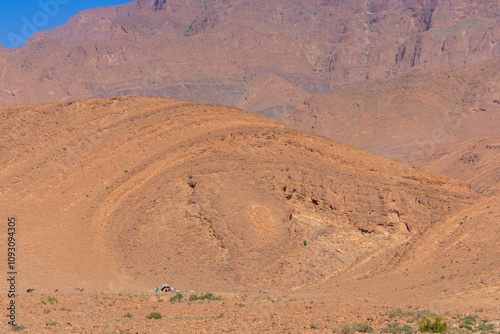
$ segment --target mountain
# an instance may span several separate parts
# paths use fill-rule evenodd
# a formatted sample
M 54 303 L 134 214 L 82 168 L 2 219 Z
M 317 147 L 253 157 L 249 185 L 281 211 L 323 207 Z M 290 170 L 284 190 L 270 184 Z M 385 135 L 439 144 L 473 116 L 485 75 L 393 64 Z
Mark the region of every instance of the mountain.
M 500 61 L 495 61 L 474 66 L 451 69 L 430 69 L 379 80 L 337 88 L 326 94 L 315 95 L 282 117 L 280 121 L 287 125 L 334 139 L 391 158 L 401 158 L 420 150 L 433 150 L 442 145 L 448 144 L 482 135 L 497 135 L 500 127 L 500 87 L 498 83 L 500 79 Z M 419 157 L 410 159 L 419 161 Z
M 134 96 L 69 102 L 4 107 L 0 109 L 1 124 L 0 189 L 5 215 L 16 218 L 20 244 L 18 255 L 19 271 L 24 274 L 17 289 L 36 288 L 38 292 L 73 291 L 76 286 L 91 291 L 148 291 L 166 281 L 177 287 L 199 291 L 230 291 L 234 289 L 297 288 L 323 282 L 363 265 L 369 259 L 414 242 L 447 219 L 482 199 L 465 184 L 441 175 L 423 171 L 320 137 L 289 128 L 275 121 L 231 107 L 165 98 Z M 390 262 L 378 269 L 392 268 Z
M 498 3 L 493 1 L 388 0 L 356 1 L 301 0 L 240 2 L 197 0 L 182 1 L 170 0 L 137 0 L 120 6 L 90 9 L 73 16 L 65 25 L 34 34 L 21 49 L 5 49 L 0 51 L 0 70 L 2 74 L 0 85 L 0 106 L 35 102 L 66 101 L 83 98 L 138 94 L 164 96 L 239 106 L 275 118 L 280 117 L 307 96 L 329 91 L 337 86 L 377 79 L 427 68 L 445 68 L 479 64 L 499 57 L 500 48 L 496 40 L 500 27 L 496 19 L 500 12 Z
M 400 244 L 396 247 L 382 249 L 377 253 L 361 259 L 339 275 L 325 278 L 315 287 L 310 287 L 309 293 L 313 295 L 328 292 L 340 299 L 352 301 L 372 298 L 393 308 L 397 306 L 403 308 L 400 321 L 404 321 L 405 313 L 409 315 L 416 307 L 442 311 L 454 309 L 459 305 L 465 306 L 473 313 L 485 307 L 492 307 L 498 314 L 498 293 L 500 289 L 500 275 L 499 256 L 500 242 L 497 237 L 500 232 L 500 197 L 497 195 L 481 199 L 474 204 L 456 212 L 447 218 L 439 222 L 418 236 Z
M 415 152 L 412 155 L 402 158 L 401 161 L 412 164 L 423 169 L 439 173 L 461 180 L 470 184 L 474 190 L 483 194 L 488 195 L 498 194 L 500 191 L 500 135 L 491 136 L 480 136 L 446 145 L 442 145 L 434 148 Z

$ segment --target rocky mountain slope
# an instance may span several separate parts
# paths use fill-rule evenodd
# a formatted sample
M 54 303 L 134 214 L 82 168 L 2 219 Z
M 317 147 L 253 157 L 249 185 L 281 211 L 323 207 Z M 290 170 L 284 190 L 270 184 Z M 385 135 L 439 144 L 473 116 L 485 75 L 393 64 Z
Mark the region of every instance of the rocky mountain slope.
M 5 107 L 0 110 L 1 124 L 0 190 L 5 214 L 16 217 L 20 241 L 18 259 L 23 278 L 18 289 L 36 287 L 37 291 L 72 291 L 76 284 L 91 291 L 145 291 L 165 281 L 186 289 L 228 291 L 233 289 L 296 288 L 309 285 L 337 275 L 386 249 L 395 249 L 432 229 L 450 216 L 476 202 L 480 197 L 462 183 L 437 174 L 421 171 L 330 140 L 294 130 L 269 119 L 229 107 L 162 98 L 140 97 L 123 97 L 58 104 L 45 104 Z
M 284 124 L 321 135 L 392 158 L 402 157 L 420 150 L 434 150 L 441 145 L 448 144 L 482 135 L 497 135 L 500 128 L 500 60 L 479 65 L 454 69 L 426 70 L 390 78 L 337 88 L 326 94 L 319 94 L 310 98 L 280 119 Z M 410 167 L 422 159 L 415 157 L 410 159 Z
M 496 315 L 500 312 L 497 299 L 500 292 L 500 259 L 499 255 L 500 243 L 498 236 L 500 232 L 500 196 L 485 197 L 462 210 L 455 211 L 452 215 L 429 228 L 417 237 L 392 248 L 385 248 L 370 258 L 359 261 L 339 275 L 327 279 L 310 291 L 329 291 L 344 298 L 356 299 L 360 301 L 369 297 L 375 298 L 393 306 L 399 305 L 403 307 L 412 304 L 423 308 L 449 310 L 459 305 L 466 305 L 471 308 L 470 314 L 476 314 L 489 305 L 494 307 Z
M 470 183 L 473 189 L 483 194 L 488 195 L 498 194 L 500 190 L 500 135 L 482 136 L 469 139 L 446 145 L 442 145 L 435 148 L 422 151 L 418 151 L 400 160 L 406 163 L 410 163 L 423 169 L 428 170 L 449 176 Z
M 21 49 L 0 49 L 0 105 L 134 94 L 156 95 L 233 105 L 276 118 L 288 111 L 309 94 L 328 91 L 339 85 L 361 82 L 425 68 L 457 67 L 476 64 L 498 58 L 500 49 L 495 37 L 499 34 L 500 25 L 496 19 L 500 12 L 497 1 L 469 1 L 412 0 L 402 2 L 398 0 L 352 1 L 301 0 L 236 2 L 199 0 L 182 1 L 166 0 L 136 0 L 120 6 L 87 10 L 72 17 L 65 25 L 35 34 Z

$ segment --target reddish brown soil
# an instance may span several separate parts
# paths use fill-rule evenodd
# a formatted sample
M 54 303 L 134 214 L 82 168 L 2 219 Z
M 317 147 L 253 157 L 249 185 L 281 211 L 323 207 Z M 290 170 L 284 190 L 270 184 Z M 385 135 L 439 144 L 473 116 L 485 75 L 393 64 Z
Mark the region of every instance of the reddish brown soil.
M 28 328 L 27 332 L 42 333 L 217 333 L 225 332 L 240 333 L 327 333 L 338 332 L 346 326 L 352 327 L 356 323 L 365 323 L 370 325 L 376 332 L 380 332 L 390 324 L 397 323 L 399 327 L 407 325 L 416 330 L 418 326 L 414 319 L 415 313 L 423 307 L 417 303 L 410 301 L 395 305 L 388 305 L 376 298 L 368 296 L 354 299 L 343 293 L 330 294 L 275 292 L 269 294 L 256 292 L 237 294 L 222 294 L 222 301 L 169 302 L 172 293 L 159 295 L 151 293 L 133 294 L 111 294 L 107 293 L 87 294 L 76 294 L 24 295 L 19 298 L 20 310 L 19 322 Z M 449 313 L 434 305 L 434 311 L 441 315 L 451 328 L 458 328 L 461 318 L 467 315 L 475 315 L 479 324 L 484 318 L 495 325 L 496 331 L 500 326 L 498 312 L 490 307 L 480 308 L 476 306 L 464 307 Z M 162 315 L 162 320 L 147 319 L 147 315 L 155 311 Z M 49 296 L 58 300 L 52 304 L 46 302 Z

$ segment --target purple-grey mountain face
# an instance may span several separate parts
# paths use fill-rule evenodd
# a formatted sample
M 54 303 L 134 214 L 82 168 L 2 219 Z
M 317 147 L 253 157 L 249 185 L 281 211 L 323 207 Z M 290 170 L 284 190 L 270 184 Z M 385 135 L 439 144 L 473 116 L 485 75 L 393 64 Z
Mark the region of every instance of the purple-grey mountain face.
M 416 1 L 359 1 L 295 0 L 275 1 L 138 0 L 119 6 L 86 10 L 72 17 L 65 25 L 37 33 L 20 49 L 0 49 L 0 105 L 134 94 L 156 95 L 233 105 L 271 117 L 279 117 L 312 94 L 328 91 L 335 86 L 375 79 L 424 68 L 445 68 L 481 63 L 500 57 L 500 48 L 495 37 L 500 35 L 500 23 L 495 19 L 500 13 L 497 1 Z

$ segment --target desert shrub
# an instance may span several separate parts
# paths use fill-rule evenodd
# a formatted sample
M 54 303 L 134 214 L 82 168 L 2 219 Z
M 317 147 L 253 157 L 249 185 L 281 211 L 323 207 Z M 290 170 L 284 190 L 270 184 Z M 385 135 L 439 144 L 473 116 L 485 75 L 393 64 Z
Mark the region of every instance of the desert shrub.
M 475 325 L 476 321 L 477 321 L 475 317 L 473 316 L 467 316 L 461 319 L 462 321 L 463 322 L 471 325 Z
M 162 319 L 162 315 L 160 313 L 156 312 L 152 312 L 146 316 L 148 317 L 146 318 L 151 319 Z
M 434 313 L 428 310 L 423 310 L 415 312 L 408 318 L 409 323 L 410 322 L 415 323 L 420 323 L 420 322 L 423 317 L 427 317 L 434 318 L 438 317 L 437 314 Z
M 406 325 L 402 327 L 401 330 L 405 333 L 410 334 L 414 333 L 414 331 L 411 326 Z
M 390 333 L 395 334 L 401 333 L 404 331 L 399 327 L 398 323 L 389 323 L 386 328 L 382 328 L 382 332 L 386 333 Z
M 448 329 L 448 325 L 447 324 L 442 322 L 442 318 L 438 316 L 436 316 L 433 320 L 432 318 L 427 316 L 423 316 L 420 321 L 419 323 L 420 327 L 419 326 L 420 331 L 425 332 L 439 333 L 444 332 Z
M 19 324 L 14 324 L 16 325 L 12 326 L 12 330 L 15 331 L 22 331 L 26 329 L 26 326 Z
M 459 327 L 460 328 L 464 328 L 470 331 L 472 331 L 473 327 L 473 326 L 464 322 L 460 324 Z
M 407 321 L 413 323 L 418 323 L 424 316 L 431 317 L 437 317 L 437 315 L 428 310 L 422 310 L 414 312 L 410 311 L 404 311 L 399 308 L 387 313 L 388 317 L 392 319 L 398 317 L 407 317 Z
M 170 298 L 170 302 L 181 302 L 183 297 L 185 297 L 180 293 L 176 293 L 176 295 Z
M 214 300 L 215 298 L 213 294 L 211 293 L 207 293 L 205 294 L 200 296 L 199 299 L 202 300 Z
M 414 332 L 413 328 L 407 325 L 402 326 L 404 327 L 399 327 L 398 323 L 395 322 L 391 324 L 386 325 L 388 326 L 384 328 L 382 328 L 382 333 L 388 333 L 397 334 L 402 333 L 409 334 L 413 334 Z
M 496 326 L 492 323 L 484 323 L 480 325 L 476 327 L 475 327 L 473 331 L 476 332 L 484 332 L 482 331 L 492 332 L 495 327 Z
M 476 318 L 473 316 L 467 316 L 461 319 L 462 323 L 459 325 L 459 328 L 464 328 L 470 331 L 473 330 L 474 327 L 476 322 Z
M 357 332 L 368 333 L 373 333 L 374 330 L 373 329 L 369 324 L 365 323 L 355 323 L 354 325 L 353 323 L 352 329 Z
M 128 312 L 124 314 L 124 317 L 128 318 L 132 318 L 132 314 L 129 312 Z
M 314 322 L 310 324 L 310 328 L 313 329 L 320 329 L 321 327 L 321 325 L 319 323 L 315 322 Z
M 343 334 L 350 334 L 354 333 L 353 329 L 348 325 L 344 325 L 341 330 L 340 333 Z
M 213 293 L 206 293 L 206 294 L 198 296 L 194 294 L 189 296 L 189 301 L 203 300 L 207 300 L 211 301 L 216 300 L 222 300 L 222 297 L 220 296 L 215 297 Z
M 392 311 L 385 313 L 389 316 L 388 317 L 392 319 L 399 316 L 399 317 L 403 316 L 407 316 L 409 312 L 402 311 L 401 308 L 399 308 Z
M 42 304 L 46 305 L 48 303 L 51 305 L 55 304 L 53 303 L 58 303 L 58 300 L 56 298 L 49 296 L 48 296 L 46 301 L 44 300 L 41 301 Z

